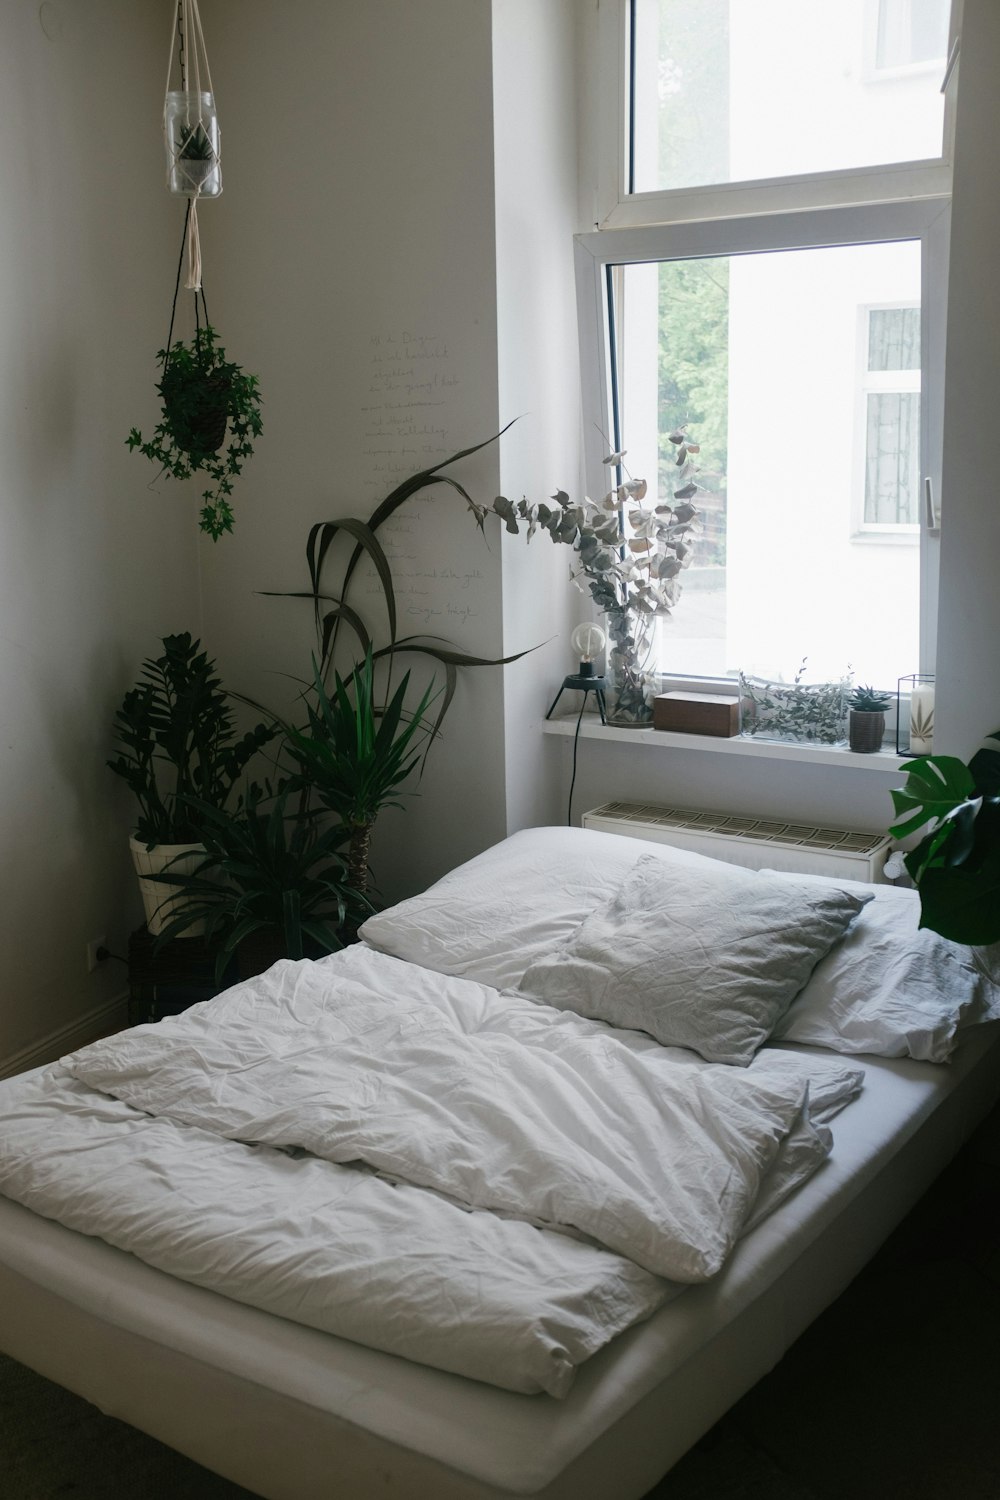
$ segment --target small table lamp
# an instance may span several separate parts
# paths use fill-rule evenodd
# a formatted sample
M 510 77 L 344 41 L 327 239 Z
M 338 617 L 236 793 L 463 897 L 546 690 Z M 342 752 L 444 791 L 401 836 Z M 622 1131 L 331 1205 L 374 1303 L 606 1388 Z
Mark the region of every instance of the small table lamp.
M 570 635 L 571 644 L 580 659 L 578 672 L 565 677 L 561 686 L 546 715 L 547 719 L 551 717 L 562 693 L 566 689 L 583 691 L 584 695 L 581 713 L 586 705 L 586 695 L 593 690 L 595 694 L 602 723 L 606 723 L 605 679 L 594 672 L 593 658 L 603 650 L 607 639 L 605 631 L 597 624 L 586 622 L 577 626 Z

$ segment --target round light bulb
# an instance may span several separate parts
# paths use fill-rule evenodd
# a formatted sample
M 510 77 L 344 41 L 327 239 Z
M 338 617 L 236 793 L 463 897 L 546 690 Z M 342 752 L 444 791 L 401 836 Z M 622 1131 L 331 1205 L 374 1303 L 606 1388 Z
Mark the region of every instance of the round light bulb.
M 598 625 L 592 622 L 585 622 L 576 626 L 571 634 L 570 641 L 574 650 L 583 661 L 590 661 L 603 650 L 607 639 L 605 631 Z

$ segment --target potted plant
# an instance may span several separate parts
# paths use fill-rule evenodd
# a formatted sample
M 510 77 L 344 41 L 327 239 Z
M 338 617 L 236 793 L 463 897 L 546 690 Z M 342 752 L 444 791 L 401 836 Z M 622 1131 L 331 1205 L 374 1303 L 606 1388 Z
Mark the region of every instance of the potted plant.
M 215 197 L 221 193 L 221 175 L 219 171 L 218 128 L 214 114 L 209 115 L 207 124 L 200 118 L 190 119 L 190 106 L 184 106 L 192 96 L 181 96 L 181 106 L 172 119 L 168 118 L 168 157 L 170 190 L 176 194 L 188 196 Z
M 859 753 L 874 753 L 881 749 L 885 727 L 885 713 L 891 705 L 891 695 L 866 685 L 855 688 L 848 696 L 849 718 L 849 749 Z
M 204 492 L 199 526 L 215 540 L 232 529 L 234 517 L 229 498 L 233 490 L 233 481 L 253 453 L 253 440 L 262 433 L 258 380 L 228 359 L 215 330 L 208 323 L 198 326 L 190 343 L 180 340 L 157 353 L 163 374 L 157 388 L 162 404 L 161 418 L 148 442 L 134 426 L 126 440 L 129 450 L 137 449 L 167 475 L 182 480 L 202 470 L 213 483 Z
M 188 632 L 162 638 L 163 655 L 144 661 L 140 681 L 126 693 L 114 720 L 118 754 L 107 765 L 125 780 L 138 801 L 139 812 L 130 844 L 140 881 L 149 930 L 158 934 L 169 915 L 170 890 L 157 881 L 161 869 L 201 850 L 202 829 L 200 816 L 193 810 L 192 797 L 202 804 L 222 808 L 252 757 L 278 733 L 274 725 L 261 723 L 239 738 L 236 734 L 227 696 L 212 661 Z
M 384 707 L 377 706 L 371 648 L 346 681 L 335 673 L 333 691 L 328 695 L 314 659 L 313 695 L 307 702 L 307 724 L 300 728 L 284 724 L 285 749 L 297 772 L 290 785 L 315 795 L 322 807 L 334 814 L 344 832 L 348 848 L 348 881 L 351 888 L 366 897 L 369 885 L 369 848 L 376 817 L 385 806 L 399 806 L 400 789 L 421 760 L 421 744 L 435 733 L 427 719 L 433 693 L 429 687 L 412 710 L 404 710 L 410 674 L 406 673 Z
M 572 546 L 577 556 L 576 579 L 607 617 L 611 645 L 606 669 L 608 721 L 641 728 L 653 722 L 645 670 L 656 616 L 669 613 L 680 594 L 679 574 L 690 561 L 691 541 L 698 514 L 692 499 L 701 487 L 694 478 L 699 447 L 680 428 L 668 436 L 675 449 L 676 474 L 670 503 L 646 505 L 647 481 L 627 477 L 597 503 L 586 497 L 576 505 L 563 490 L 555 493 L 553 506 L 498 497 L 491 507 L 512 534 L 519 534 L 523 524 L 529 541 L 538 529 L 547 532 L 552 541 Z M 625 452 L 611 453 L 603 463 L 620 469 Z M 481 525 L 487 508 L 472 504 Z
M 967 765 L 953 756 L 931 755 L 910 761 L 905 785 L 891 793 L 897 817 L 890 831 L 900 841 L 925 829 L 929 830 L 905 857 L 905 865 L 920 894 L 921 924 L 958 943 L 980 948 L 1000 940 L 1000 728 L 989 736 Z
M 318 817 L 305 811 L 295 788 L 285 781 L 276 792 L 252 784 L 233 810 L 189 796 L 183 800 L 202 833 L 203 851 L 188 869 L 166 871 L 163 881 L 177 888 L 184 901 L 160 933 L 160 942 L 188 935 L 196 925 L 216 952 L 216 973 L 219 980 L 234 956 L 241 979 L 262 971 L 281 957 L 299 959 L 336 950 L 372 909 L 366 898 L 352 887 L 340 849 L 345 837 L 341 826 L 322 826 Z

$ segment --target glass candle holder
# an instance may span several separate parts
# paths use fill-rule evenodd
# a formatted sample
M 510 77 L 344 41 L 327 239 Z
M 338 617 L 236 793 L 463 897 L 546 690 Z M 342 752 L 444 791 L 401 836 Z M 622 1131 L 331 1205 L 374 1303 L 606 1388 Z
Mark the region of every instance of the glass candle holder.
M 908 756 L 921 756 L 931 754 L 933 747 L 935 686 L 934 673 L 913 673 L 898 679 L 896 727 L 896 754 Z

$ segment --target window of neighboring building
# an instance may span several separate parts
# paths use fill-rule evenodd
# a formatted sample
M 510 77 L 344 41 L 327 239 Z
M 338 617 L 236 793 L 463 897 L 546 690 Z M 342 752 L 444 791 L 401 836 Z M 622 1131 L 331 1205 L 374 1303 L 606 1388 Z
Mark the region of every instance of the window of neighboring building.
M 933 64 L 945 58 L 947 51 L 949 7 L 945 0 L 877 0 L 875 47 L 875 68 L 882 71 Z
M 917 534 L 919 519 L 920 429 L 920 311 L 918 306 L 863 308 L 865 364 L 862 380 L 863 477 L 862 528 L 869 531 Z

